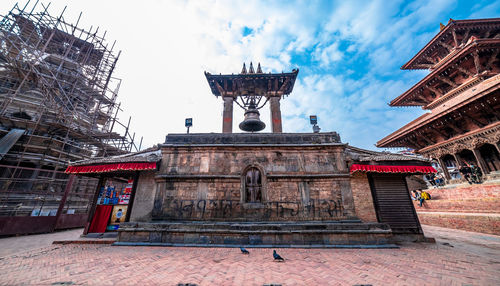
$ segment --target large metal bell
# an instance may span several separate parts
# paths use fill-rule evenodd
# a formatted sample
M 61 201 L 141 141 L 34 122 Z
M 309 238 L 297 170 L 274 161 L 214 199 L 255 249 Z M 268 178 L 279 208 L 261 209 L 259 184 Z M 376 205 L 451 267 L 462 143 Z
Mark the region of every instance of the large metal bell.
M 249 108 L 249 109 L 245 111 L 245 117 L 244 121 L 239 124 L 239 128 L 244 131 L 251 132 L 255 132 L 263 130 L 266 126 L 264 122 L 261 121 L 259 117 L 260 115 L 259 111 L 255 108 Z

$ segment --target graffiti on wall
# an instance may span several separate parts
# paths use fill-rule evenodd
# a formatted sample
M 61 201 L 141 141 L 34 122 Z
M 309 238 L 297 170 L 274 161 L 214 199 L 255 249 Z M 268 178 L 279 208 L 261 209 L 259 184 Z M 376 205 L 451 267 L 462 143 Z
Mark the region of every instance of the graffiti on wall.
M 232 218 L 237 219 L 253 218 L 268 219 L 290 218 L 315 219 L 334 219 L 345 215 L 344 209 L 341 200 L 312 199 L 306 204 L 295 201 L 272 201 L 260 203 L 254 203 L 248 204 L 242 203 L 238 200 L 214 200 L 204 199 L 196 200 L 169 199 L 162 201 L 156 200 L 154 206 L 153 217 L 159 219 L 228 219 Z

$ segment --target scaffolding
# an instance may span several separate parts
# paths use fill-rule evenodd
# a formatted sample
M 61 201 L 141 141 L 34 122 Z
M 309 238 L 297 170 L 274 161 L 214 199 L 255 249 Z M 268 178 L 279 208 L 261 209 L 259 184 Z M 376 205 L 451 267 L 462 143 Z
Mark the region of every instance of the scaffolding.
M 31 5 L 29 1 L 24 7 L 16 5 L 0 22 L 0 216 L 11 216 L 14 207 L 15 213 L 34 214 L 38 212 L 22 211 L 22 206 L 33 205 L 34 199 L 63 192 L 67 177 L 63 172 L 69 162 L 96 157 L 117 155 L 140 150 L 141 146 L 134 143 L 135 135 L 129 131 L 130 117 L 127 124 L 119 122 L 118 115 L 121 110 L 117 98 L 121 80 L 112 76 L 121 52 L 113 52 L 115 44 L 110 44 L 105 41 L 106 32 L 100 34 L 99 27 L 87 29 L 78 27 L 82 13 L 75 24 L 67 22 L 64 16 L 65 9 L 57 16 L 50 16 L 49 11 L 50 3 L 46 5 L 38 2 Z

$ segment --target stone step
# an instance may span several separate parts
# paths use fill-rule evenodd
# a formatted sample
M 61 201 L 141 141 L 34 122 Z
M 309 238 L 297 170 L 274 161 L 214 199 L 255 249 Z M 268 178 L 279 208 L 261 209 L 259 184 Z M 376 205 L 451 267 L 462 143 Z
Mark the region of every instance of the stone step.
M 421 224 L 437 226 L 456 229 L 477 232 L 500 235 L 500 214 L 496 213 L 472 213 L 450 212 L 427 212 L 421 211 L 417 213 Z
M 222 222 L 200 221 L 160 221 L 153 223 L 123 223 L 120 227 L 120 231 L 127 231 L 131 230 L 138 231 L 163 231 L 161 230 L 191 232 L 195 231 L 212 232 L 222 232 L 226 231 L 231 232 L 274 232 L 278 233 L 283 232 L 322 232 L 335 231 L 339 232 L 346 231 L 356 231 L 379 230 L 390 231 L 390 227 L 386 224 L 376 223 L 362 223 L 358 221 L 310 222 Z
M 434 196 L 433 199 L 424 201 L 422 207 L 420 207 L 418 202 L 414 201 L 414 206 L 417 212 L 422 212 L 420 211 L 429 212 L 467 212 L 490 213 L 500 213 L 500 198 L 491 198 L 471 199 L 459 200 L 461 199 L 450 200 L 434 199 Z
M 349 221 L 321 222 L 285 222 L 281 223 L 275 222 L 206 222 L 184 221 L 164 221 L 153 223 L 142 223 L 132 222 L 120 224 L 118 242 L 180 244 L 227 245 L 339 245 L 362 244 L 371 245 L 386 244 L 391 241 L 392 232 L 388 224 L 374 223 L 365 223 Z
M 453 188 L 433 188 L 425 190 L 431 195 L 433 200 L 439 200 L 437 199 L 448 200 L 466 200 L 470 199 L 491 198 L 500 198 L 500 183 L 491 184 L 483 183 L 484 184 L 467 185 L 463 185 L 457 186 Z

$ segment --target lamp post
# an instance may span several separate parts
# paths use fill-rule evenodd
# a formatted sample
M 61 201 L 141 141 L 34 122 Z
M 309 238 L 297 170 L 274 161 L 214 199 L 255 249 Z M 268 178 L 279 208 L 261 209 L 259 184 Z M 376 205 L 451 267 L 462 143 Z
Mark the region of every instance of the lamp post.
M 317 116 L 315 115 L 310 115 L 310 123 L 312 126 L 314 134 L 315 133 L 320 133 L 318 132 L 322 129 L 317 125 Z
M 192 118 L 186 118 L 185 121 L 185 127 L 187 127 L 187 134 L 189 134 L 189 129 L 192 125 Z

